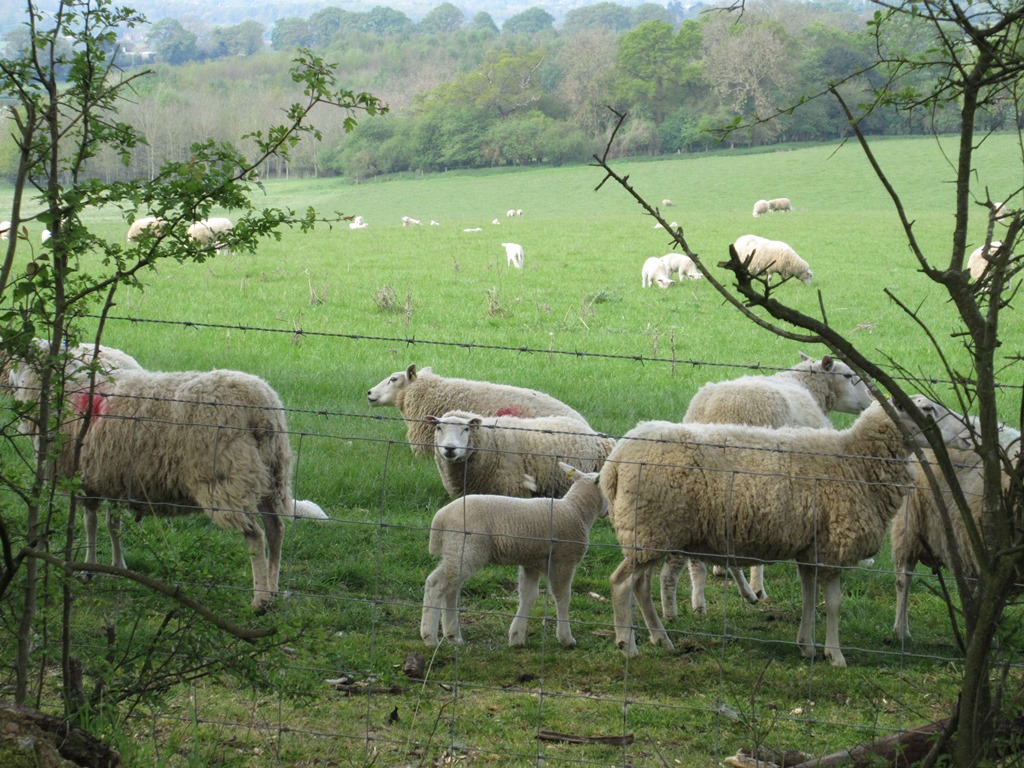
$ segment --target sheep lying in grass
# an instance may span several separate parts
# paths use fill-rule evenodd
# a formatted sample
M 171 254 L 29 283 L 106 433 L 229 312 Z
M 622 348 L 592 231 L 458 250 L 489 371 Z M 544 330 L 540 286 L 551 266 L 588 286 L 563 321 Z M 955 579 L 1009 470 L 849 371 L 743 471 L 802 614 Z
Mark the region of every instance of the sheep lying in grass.
M 827 355 L 818 361 L 800 352 L 800 362 L 793 368 L 768 376 L 746 376 L 736 379 L 707 383 L 693 396 L 682 423 L 733 424 L 775 428 L 787 427 L 832 428 L 827 412 L 860 413 L 872 403 L 869 388 L 848 365 Z M 663 617 L 674 620 L 678 614 L 676 595 L 679 576 L 688 559 L 683 555 L 672 554 L 666 560 L 659 579 Z M 751 565 L 749 586 L 738 567 L 731 569 L 742 597 L 750 602 L 767 599 L 763 578 L 763 564 Z M 696 613 L 706 613 L 707 607 L 704 592 L 707 568 L 697 560 L 690 562 L 691 584 L 691 608 Z
M 675 273 L 680 283 L 685 279 L 690 279 L 695 280 L 702 279 L 703 276 L 689 256 L 676 252 L 663 255 L 661 258 L 665 265 L 669 275 Z
M 515 268 L 522 269 L 524 265 L 525 256 L 523 247 L 515 243 L 501 243 L 506 252 L 507 258 L 507 265 Z
M 218 250 L 227 248 L 227 235 L 233 228 L 233 222 L 227 217 L 214 217 L 195 222 L 188 228 L 187 233 L 189 240 L 204 246 L 208 245 Z
M 131 243 L 135 241 L 145 232 L 149 232 L 152 234 L 157 234 L 164 224 L 164 220 L 155 216 L 146 216 L 134 220 L 129 227 L 126 237 L 127 242 Z
M 972 279 L 977 280 L 981 279 L 988 267 L 991 260 L 997 257 L 1002 246 L 1002 241 L 992 241 L 987 248 L 983 245 L 974 250 L 969 256 L 968 261 L 968 267 Z
M 557 639 L 563 646 L 570 647 L 576 644 L 569 625 L 568 611 L 574 574 L 589 545 L 589 532 L 595 520 L 607 513 L 607 504 L 598 485 L 598 474 L 578 472 L 569 464 L 559 463 L 560 469 L 571 480 L 572 486 L 563 498 L 520 499 L 493 495 L 469 495 L 451 502 L 436 513 L 431 524 L 429 552 L 441 556 L 441 562 L 426 579 L 420 630 L 421 638 L 430 646 L 437 646 L 439 625 L 443 622 L 443 637 L 454 643 L 461 643 L 458 598 L 462 585 L 483 567 L 490 564 L 519 566 L 518 590 L 519 606 L 508 633 L 510 646 L 524 646 L 529 614 L 539 594 L 539 581 L 542 575 L 547 579 L 556 604 Z
M 672 207 L 674 202 L 670 199 L 665 198 L 667 199 L 663 199 L 661 203 L 662 207 Z
M 933 492 L 916 456 L 909 459 L 916 477 L 916 485 L 905 500 L 893 523 L 891 535 L 892 558 L 896 574 L 896 603 L 894 633 L 902 639 L 909 639 L 908 602 L 914 569 L 919 561 L 936 572 L 939 568 L 950 568 L 959 563 L 967 580 L 974 580 L 978 574 L 978 565 L 965 525 L 952 498 L 950 487 L 935 463 L 935 454 L 930 449 L 923 452 L 926 461 L 931 464 L 949 513 L 954 535 L 953 541 L 948 541 Z M 983 499 L 984 481 L 981 456 L 973 449 L 959 450 L 948 448 L 950 459 L 956 470 L 957 479 L 978 529 L 983 531 L 986 527 Z M 1021 448 L 1021 434 L 1012 428 L 1000 427 L 1000 445 L 1011 460 L 1016 460 Z M 1003 471 L 1003 492 L 1008 490 L 1011 478 Z
M 601 487 L 609 501 L 609 512 L 624 558 L 610 578 L 617 646 L 629 657 L 637 653 L 632 617 L 635 596 L 654 643 L 673 647 L 651 600 L 651 568 L 669 552 L 694 552 L 699 558 L 731 564 L 796 559 L 803 588 L 803 613 L 796 642 L 805 656 L 814 656 L 813 630 L 817 583 L 824 590 L 827 618 L 825 655 L 836 666 L 845 666 L 838 635 L 841 569 L 876 554 L 912 480 L 905 461 L 910 452 L 910 439 L 924 445 L 925 438 L 907 414 L 897 410 L 897 424 L 878 403 L 872 403 L 848 430 L 793 428 L 772 429 L 734 425 L 643 422 L 620 439 L 601 470 Z M 934 421 L 947 440 L 956 439 L 963 427 L 948 410 L 917 394 L 914 403 Z
M 367 228 L 368 224 L 365 220 L 361 215 L 356 215 L 349 223 L 349 229 L 358 229 Z
M 66 389 L 69 417 L 59 429 L 66 438 L 54 462 L 58 476 L 67 477 L 73 472 L 75 439 L 81 431 L 83 415 L 91 417 L 82 441 L 78 474 L 84 507 L 94 516 L 103 499 L 125 504 L 137 512 L 173 516 L 203 511 L 220 527 L 238 529 L 244 536 L 249 550 L 253 575 L 253 610 L 266 611 L 277 593 L 283 534 L 283 520 L 295 511 L 291 490 L 292 457 L 282 405 L 276 393 L 260 378 L 236 371 L 158 373 L 124 367 L 108 373 L 100 385 L 91 390 L 86 380 L 72 376 Z M 19 363 L 12 367 L 11 380 L 17 398 L 28 401 L 38 396 L 38 374 L 30 364 Z M 123 566 L 118 546 L 115 556 Z
M 421 221 L 411 217 L 407 216 L 403 216 L 401 220 L 404 227 L 411 226 L 417 226 L 421 224 Z
M 753 215 L 755 218 L 770 212 L 769 205 L 767 200 L 762 199 L 757 201 L 756 201 L 753 207 Z
M 768 200 L 768 208 L 770 212 L 790 212 L 794 210 L 790 199 L 786 198 L 776 198 Z
M 614 439 L 595 432 L 585 423 L 571 417 L 553 416 L 522 418 L 511 416 L 482 417 L 474 413 L 453 409 L 440 417 L 428 416 L 427 421 L 434 426 L 435 462 L 446 490 L 453 499 L 468 494 L 492 494 L 523 497 L 533 495 L 560 496 L 568 490 L 569 484 L 563 473 L 557 472 L 557 461 L 564 460 L 584 471 L 597 471 L 614 445 Z
M 806 261 L 800 257 L 790 245 L 781 241 L 771 240 L 750 233 L 737 239 L 733 246 L 741 262 L 746 262 L 749 258 L 748 270 L 752 275 L 765 274 L 777 274 L 783 278 L 795 277 L 805 284 L 811 284 L 813 273 Z
M 418 455 L 432 454 L 434 449 L 434 426 L 426 421 L 426 417 L 454 410 L 465 410 L 484 416 L 515 416 L 525 418 L 543 416 L 568 416 L 587 424 L 586 419 L 572 408 L 551 396 L 535 390 L 487 382 L 437 376 L 429 367 L 418 371 L 413 363 L 406 370 L 393 373 L 367 392 L 367 400 L 371 407 L 393 406 L 397 408 L 407 423 L 407 439 L 413 452 Z
M 669 268 L 661 257 L 650 257 L 644 261 L 642 269 L 642 287 L 646 288 L 655 285 L 661 288 L 667 288 L 676 281 L 669 277 Z

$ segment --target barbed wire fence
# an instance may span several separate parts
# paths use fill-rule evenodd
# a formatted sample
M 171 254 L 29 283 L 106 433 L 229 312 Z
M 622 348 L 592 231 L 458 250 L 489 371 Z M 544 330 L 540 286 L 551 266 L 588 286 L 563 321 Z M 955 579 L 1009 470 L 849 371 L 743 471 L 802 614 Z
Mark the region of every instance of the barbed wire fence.
M 557 643 L 554 602 L 548 588 L 531 614 L 526 652 L 507 647 L 506 628 L 515 616 L 516 589 L 507 570 L 478 575 L 461 589 L 455 612 L 466 633 L 465 643 L 426 647 L 419 636 L 424 580 L 435 564 L 427 549 L 433 512 L 447 501 L 431 459 L 413 459 L 401 416 L 335 408 L 284 408 L 287 420 L 315 417 L 317 428 L 292 430 L 294 497 L 320 494 L 327 521 L 288 520 L 277 617 L 287 626 L 308 625 L 282 653 L 284 683 L 269 688 L 228 690 L 198 682 L 171 707 L 148 714 L 149 730 L 138 737 L 171 752 L 166 732 L 184 727 L 236 742 L 240 764 L 327 765 L 712 765 L 746 748 L 799 751 L 808 759 L 837 749 L 837 743 L 851 747 L 933 721 L 949 708 L 959 655 L 950 632 L 942 629 L 943 609 L 930 608 L 923 644 L 892 637 L 894 567 L 883 558 L 842 566 L 844 588 L 859 593 L 845 601 L 839 631 L 854 669 L 832 670 L 819 652 L 814 663 L 803 659 L 795 641 L 802 592 L 788 564 L 772 568 L 772 601 L 750 608 L 736 598 L 733 587 L 713 588 L 709 616 L 665 621 L 675 654 L 645 644 L 642 623 L 636 627 L 639 655 L 628 659 L 617 650 L 608 579 L 623 552 L 608 522 L 596 523 L 574 583 L 570 621 L 581 646 L 569 652 Z M 245 603 L 244 568 L 229 569 L 220 558 L 238 542 L 215 546 L 209 531 L 190 523 L 187 542 L 166 522 L 125 543 L 130 557 L 167 558 L 169 552 L 194 564 L 199 579 L 173 572 L 190 594 L 228 593 Z M 732 372 L 773 373 L 785 368 L 690 359 L 479 345 L 473 343 L 120 317 L 107 322 L 150 323 L 197 329 L 312 336 L 380 343 L 622 360 L 643 364 L 683 365 Z M 362 466 L 340 478 L 326 477 L 318 452 L 346 462 L 360 456 Z M 96 590 L 114 604 L 136 611 L 119 581 L 107 580 Z M 754 481 L 770 487 L 793 478 L 761 474 Z M 373 437 L 354 424 L 380 422 L 381 434 Z M 739 465 L 721 471 L 751 479 L 756 473 Z M 918 573 L 930 591 L 941 592 L 942 583 Z M 713 559 L 711 552 L 657 552 Z M 1007 647 L 1007 664 L 1017 666 L 1016 648 Z M 806 511 L 810 518 L 825 512 L 813 503 Z M 828 478 L 806 477 L 807 484 L 829 483 Z M 679 468 L 667 466 L 650 467 L 656 474 Z M 356 478 L 358 493 L 345 486 Z M 99 641 L 91 651 L 108 652 Z

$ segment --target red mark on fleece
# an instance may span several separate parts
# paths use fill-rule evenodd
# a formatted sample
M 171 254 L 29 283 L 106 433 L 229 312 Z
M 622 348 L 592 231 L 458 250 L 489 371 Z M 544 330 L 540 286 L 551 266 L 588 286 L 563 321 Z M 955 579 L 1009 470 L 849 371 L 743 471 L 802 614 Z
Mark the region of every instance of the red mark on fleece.
M 504 407 L 496 411 L 495 416 L 506 416 L 522 418 L 525 415 L 522 409 L 518 406 L 513 405 Z
M 97 418 L 106 415 L 109 409 L 109 405 L 106 396 L 96 393 L 91 395 L 87 392 L 80 392 L 72 395 L 71 400 L 74 411 L 81 414 L 90 414 L 93 418 Z

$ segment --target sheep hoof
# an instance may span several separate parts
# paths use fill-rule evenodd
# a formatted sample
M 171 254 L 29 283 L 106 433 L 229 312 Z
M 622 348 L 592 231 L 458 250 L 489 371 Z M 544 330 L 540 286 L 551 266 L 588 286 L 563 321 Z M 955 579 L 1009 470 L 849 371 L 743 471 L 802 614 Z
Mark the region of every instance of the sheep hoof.
M 273 601 L 269 600 L 263 600 L 265 601 L 255 602 L 251 605 L 255 615 L 260 616 L 266 615 L 273 607 Z
M 422 635 L 421 638 L 428 646 L 433 647 L 437 647 L 439 643 L 437 635 L 432 636 L 428 635 Z
M 577 645 L 576 641 L 574 637 L 571 636 L 563 640 L 561 638 L 559 641 L 562 646 L 566 648 L 571 648 Z

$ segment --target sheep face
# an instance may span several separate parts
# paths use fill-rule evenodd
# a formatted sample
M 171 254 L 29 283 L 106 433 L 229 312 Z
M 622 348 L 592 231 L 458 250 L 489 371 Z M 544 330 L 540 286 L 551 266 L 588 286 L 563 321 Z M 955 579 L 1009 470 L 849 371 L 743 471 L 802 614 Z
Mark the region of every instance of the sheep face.
M 808 285 L 812 283 L 813 274 L 812 270 L 808 269 L 803 271 L 798 275 L 798 279 L 803 283 Z
M 398 392 L 417 378 L 416 364 L 412 364 L 404 371 L 397 371 L 386 378 L 375 386 L 368 390 L 367 395 L 368 402 L 371 407 L 394 406 L 397 402 Z
M 944 406 L 934 402 L 925 396 L 920 394 L 911 396 L 911 400 L 927 419 L 933 422 L 939 431 L 942 440 L 948 447 L 966 450 L 971 448 L 970 440 L 964 436 L 964 423 L 961 417 Z M 904 411 L 894 400 L 890 400 L 904 432 L 909 435 L 911 441 L 920 447 L 928 447 L 927 438 L 922 431 L 913 421 L 908 412 Z
M 434 426 L 434 441 L 436 455 L 442 460 L 453 463 L 467 460 L 474 450 L 473 439 L 475 430 L 479 427 L 482 422 L 480 418 L 468 418 L 453 416 L 447 416 L 443 418 L 428 416 L 427 421 Z
M 872 401 L 870 391 L 866 383 L 846 363 L 834 359 L 826 355 L 820 362 L 820 367 L 823 372 L 832 376 L 831 388 L 836 400 L 832 406 L 832 410 L 855 414 L 859 413 L 869 406 Z

